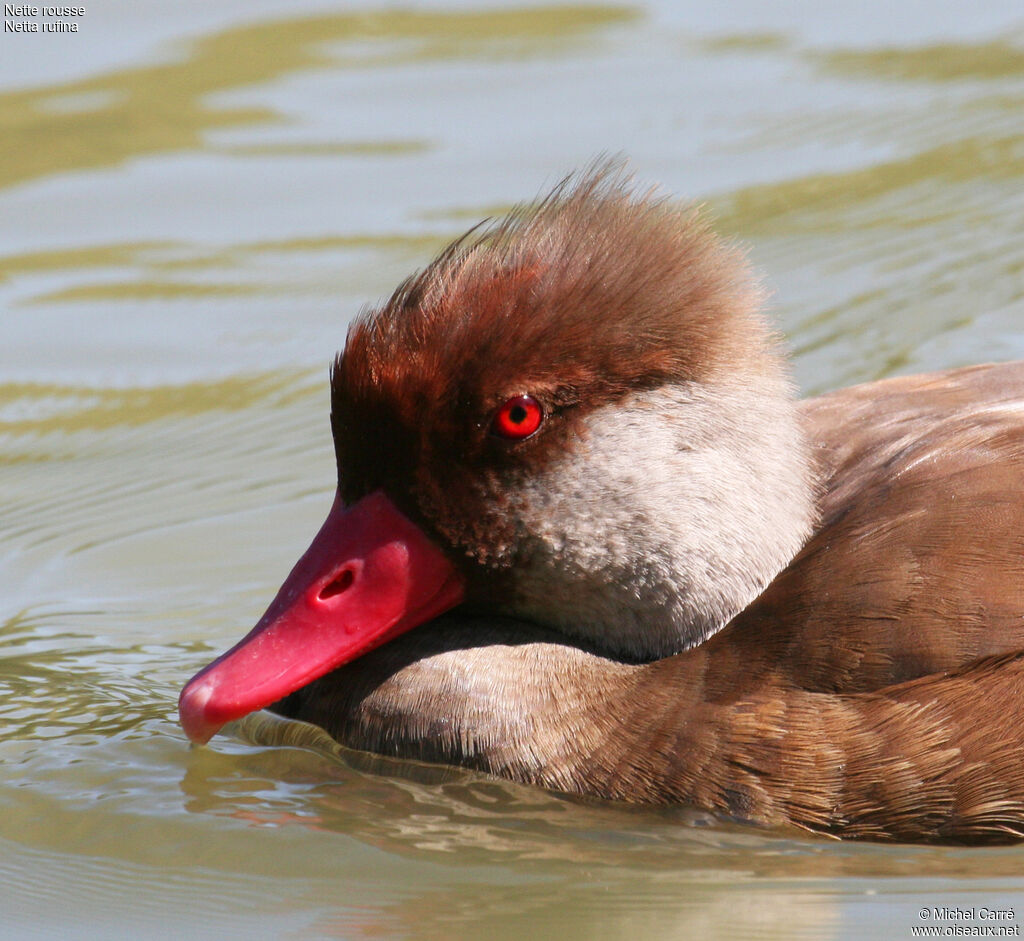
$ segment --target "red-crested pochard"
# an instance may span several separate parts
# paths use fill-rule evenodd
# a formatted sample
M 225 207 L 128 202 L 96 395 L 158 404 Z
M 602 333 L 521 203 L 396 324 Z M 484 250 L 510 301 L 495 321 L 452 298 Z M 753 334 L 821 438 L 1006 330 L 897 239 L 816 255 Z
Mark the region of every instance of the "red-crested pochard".
M 384 754 L 460 765 L 567 793 L 634 802 L 690 804 L 737 818 L 849 837 L 889 840 L 986 842 L 1024 838 L 1024 364 L 992 365 L 876 382 L 800 402 L 743 260 L 691 211 L 631 188 L 616 171 L 603 168 L 566 183 L 543 200 L 458 240 L 379 308 L 356 319 L 332 372 L 332 424 L 339 478 L 337 499 L 320 531 L 252 633 L 190 681 L 180 697 L 181 722 L 192 741 L 205 742 L 226 722 L 263 707 L 320 725 L 345 745 Z

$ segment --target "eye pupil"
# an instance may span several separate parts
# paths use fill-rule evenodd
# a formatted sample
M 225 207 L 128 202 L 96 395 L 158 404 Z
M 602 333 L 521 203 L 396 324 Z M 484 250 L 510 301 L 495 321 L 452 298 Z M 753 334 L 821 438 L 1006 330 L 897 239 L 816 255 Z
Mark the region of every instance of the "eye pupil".
M 527 412 L 525 408 L 520 405 L 515 405 L 510 410 L 508 414 L 511 422 L 518 425 L 523 423 L 527 416 Z

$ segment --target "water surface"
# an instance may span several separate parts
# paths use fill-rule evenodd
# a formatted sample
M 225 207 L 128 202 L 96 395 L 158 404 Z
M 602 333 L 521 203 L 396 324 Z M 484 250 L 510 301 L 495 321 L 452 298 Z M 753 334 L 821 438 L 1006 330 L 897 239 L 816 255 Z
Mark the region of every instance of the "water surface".
M 535 194 L 600 153 L 628 153 L 639 178 L 711 207 L 725 232 L 745 242 L 773 292 L 772 305 L 806 394 L 895 374 L 1024 356 L 1024 22 L 1014 1 L 891 3 L 884 18 L 853 3 L 611 4 L 344 4 L 272 1 L 207 3 L 90 1 L 77 34 L 0 35 L 0 912 L 12 937 L 523 937 L 910 937 L 922 906 L 1010 907 L 1024 923 L 1024 851 L 857 846 L 721 823 L 681 810 L 652 812 L 576 802 L 462 773 L 360 759 L 297 727 L 257 720 L 192 750 L 175 722 L 180 684 L 251 625 L 326 512 L 334 488 L 325 375 L 349 320 L 472 222 Z

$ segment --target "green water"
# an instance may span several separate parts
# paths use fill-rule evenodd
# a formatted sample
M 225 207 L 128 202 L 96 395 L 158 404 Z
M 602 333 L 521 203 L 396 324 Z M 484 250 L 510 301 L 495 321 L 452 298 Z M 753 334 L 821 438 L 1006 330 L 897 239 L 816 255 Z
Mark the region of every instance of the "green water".
M 274 0 L 218 3 L 88 1 L 76 34 L 0 34 L 0 936 L 20 938 L 739 937 L 910 937 L 924 907 L 1012 908 L 1024 924 L 1024 851 L 861 847 L 713 822 L 686 811 L 652 812 L 578 803 L 472 776 L 344 756 L 313 732 L 256 718 L 200 749 L 189 749 L 174 717 L 180 684 L 252 625 L 327 511 L 334 487 L 325 375 L 350 318 L 471 223 L 539 190 L 603 152 L 628 154 L 639 177 L 712 207 L 723 230 L 744 242 L 773 292 L 772 305 L 807 393 L 893 374 L 1024 356 L 1024 19 L 1016 2 L 892 2 L 881 12 L 848 2 L 517 6 L 456 2 L 399 7 Z

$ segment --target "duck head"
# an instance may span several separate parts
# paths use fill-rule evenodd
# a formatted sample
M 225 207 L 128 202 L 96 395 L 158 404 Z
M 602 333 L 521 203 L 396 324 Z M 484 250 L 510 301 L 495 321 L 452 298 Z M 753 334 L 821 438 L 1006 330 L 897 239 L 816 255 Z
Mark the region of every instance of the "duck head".
M 704 641 L 746 607 L 799 550 L 810 531 L 814 514 L 810 462 L 783 357 L 760 310 L 761 296 L 739 253 L 716 238 L 696 212 L 634 189 L 607 167 L 564 182 L 544 199 L 466 234 L 400 287 L 385 304 L 356 318 L 331 374 L 332 427 L 338 461 L 338 496 L 325 523 L 253 632 L 187 684 L 179 702 L 182 723 L 191 740 L 206 741 L 223 723 L 265 706 L 454 606 L 537 623 L 607 657 L 648 660 L 669 656 Z

